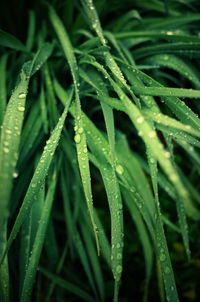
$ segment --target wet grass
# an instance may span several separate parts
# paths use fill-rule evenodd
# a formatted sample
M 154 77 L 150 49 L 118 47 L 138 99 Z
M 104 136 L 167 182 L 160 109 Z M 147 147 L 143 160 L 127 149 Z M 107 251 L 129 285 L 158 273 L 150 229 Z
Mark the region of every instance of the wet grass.
M 140 1 L 130 2 L 110 1 L 109 6 L 103 1 L 82 0 L 73 2 L 45 4 L 38 2 L 37 8 L 32 2 L 26 31 L 18 19 L 18 30 L 3 16 L 0 34 L 0 119 L 1 125 L 0 152 L 0 296 L 1 301 L 100 301 L 132 301 L 134 296 L 136 301 L 197 301 L 199 296 L 197 278 L 199 271 L 198 229 L 200 216 L 199 205 L 200 126 L 199 111 L 200 86 L 199 59 L 200 47 L 198 1 Z

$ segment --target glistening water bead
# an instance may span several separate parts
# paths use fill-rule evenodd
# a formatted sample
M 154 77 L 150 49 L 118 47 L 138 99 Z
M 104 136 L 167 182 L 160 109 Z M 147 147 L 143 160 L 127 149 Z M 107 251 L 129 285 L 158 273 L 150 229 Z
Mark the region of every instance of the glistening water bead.
M 122 271 L 122 267 L 123 266 L 119 265 L 116 267 L 116 273 L 121 273 Z
M 22 99 L 26 98 L 26 94 L 24 93 L 20 93 L 18 96 L 19 99 Z
M 124 169 L 121 165 L 117 165 L 116 168 L 116 172 L 120 175 L 122 175 L 124 173 Z
M 21 106 L 20 107 L 19 105 L 18 110 L 22 112 L 25 111 L 25 107 Z
M 166 158 L 170 158 L 171 156 L 170 152 L 165 152 L 165 156 Z
M 165 261 L 166 259 L 166 257 L 164 253 L 163 252 L 160 256 L 160 261 Z
M 74 138 L 75 143 L 78 143 L 76 144 L 80 143 L 81 139 L 81 136 L 78 134 L 76 134 Z
M 84 130 L 81 126 L 78 130 L 78 133 L 81 134 L 82 134 Z
M 5 147 L 4 149 L 3 147 L 3 151 L 6 153 L 9 153 L 9 149 Z
M 8 134 L 11 134 L 13 132 L 11 130 L 7 129 L 4 131 Z
M 137 123 L 141 124 L 142 122 L 143 124 L 144 119 L 144 118 L 145 117 L 141 116 L 137 118 Z
M 17 178 L 18 177 L 18 173 L 16 172 L 13 173 L 13 178 Z

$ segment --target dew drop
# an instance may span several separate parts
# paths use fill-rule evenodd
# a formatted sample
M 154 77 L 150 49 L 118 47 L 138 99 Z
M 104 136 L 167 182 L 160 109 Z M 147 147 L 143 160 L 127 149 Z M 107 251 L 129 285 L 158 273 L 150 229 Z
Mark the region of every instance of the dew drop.
M 117 258 L 118 260 L 122 259 L 122 254 L 120 253 L 117 254 Z
M 18 177 L 18 173 L 16 172 L 13 173 L 13 178 L 17 178 Z
M 22 112 L 25 111 L 25 107 L 21 106 L 20 107 L 19 105 L 18 110 Z
M 170 273 L 170 269 L 169 266 L 166 266 L 164 270 L 165 273 L 168 274 Z
M 119 265 L 116 267 L 116 273 L 121 273 L 122 271 L 122 267 L 123 266 Z
M 155 159 L 154 158 L 150 158 L 150 163 L 154 164 L 155 163 Z
M 83 133 L 84 129 L 82 127 L 78 129 L 78 133 L 81 134 Z
M 24 93 L 20 93 L 18 96 L 18 98 L 22 99 L 26 98 L 26 94 Z
M 144 119 L 144 118 L 145 117 L 141 116 L 137 118 L 137 123 L 141 124 L 142 122 L 143 124 Z
M 9 152 L 9 148 L 5 147 L 4 146 L 3 150 L 6 154 L 7 153 Z
M 8 134 L 11 134 L 13 132 L 11 130 L 7 129 L 4 131 Z
M 76 144 L 80 143 L 81 139 L 81 137 L 78 133 L 77 135 L 75 135 L 74 139 L 75 143 L 78 143 Z
M 117 165 L 116 168 L 116 172 L 120 175 L 122 175 L 124 173 L 124 169 L 121 165 Z
M 171 155 L 170 152 L 165 152 L 165 156 L 166 158 L 170 158 Z
M 162 261 L 162 262 L 166 260 L 166 257 L 164 253 L 160 255 L 160 261 Z

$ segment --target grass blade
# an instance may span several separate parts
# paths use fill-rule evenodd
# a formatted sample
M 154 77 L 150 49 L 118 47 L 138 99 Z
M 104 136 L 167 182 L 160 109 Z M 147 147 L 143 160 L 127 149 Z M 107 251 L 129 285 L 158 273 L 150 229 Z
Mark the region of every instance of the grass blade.
M 67 60 L 69 64 L 71 72 L 73 79 L 75 90 L 76 109 L 75 124 L 75 128 L 76 134 L 74 138 L 77 148 L 77 154 L 82 182 L 88 208 L 90 215 L 91 221 L 93 228 L 98 252 L 99 254 L 99 245 L 95 222 L 94 220 L 93 207 L 92 191 L 91 186 L 89 165 L 87 147 L 86 137 L 83 125 L 81 113 L 81 108 L 79 94 L 79 81 L 78 68 L 74 54 L 72 46 L 67 33 L 61 21 L 52 7 L 49 7 L 49 16 L 61 44 Z
M 40 256 L 44 242 L 45 235 L 48 224 L 50 214 L 54 197 L 56 182 L 56 176 L 54 173 L 48 190 L 48 191 L 44 205 L 42 211 L 41 217 L 36 234 L 28 265 L 26 272 L 21 295 L 21 301 L 30 301 L 30 300 L 33 284 L 37 270 L 40 257 Z

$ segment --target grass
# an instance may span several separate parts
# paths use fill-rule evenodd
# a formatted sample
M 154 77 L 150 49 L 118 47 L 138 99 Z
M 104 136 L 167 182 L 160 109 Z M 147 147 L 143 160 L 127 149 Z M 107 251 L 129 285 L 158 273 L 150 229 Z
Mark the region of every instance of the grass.
M 115 1 L 85 0 L 62 3 L 58 1 L 32 3 L 27 4 L 21 0 L 17 11 L 19 20 L 2 17 L 2 28 L 0 32 L 0 121 L 1 125 L 0 144 L 0 301 L 110 301 L 150 301 L 198 301 L 200 295 L 198 285 L 200 255 L 198 233 L 200 215 L 199 206 L 200 125 L 199 112 L 200 87 L 199 56 L 200 47 L 198 1 L 157 1 Z M 23 22 L 25 8 L 30 9 L 25 29 Z M 1 3 L 3 9 L 7 11 L 9 5 Z

